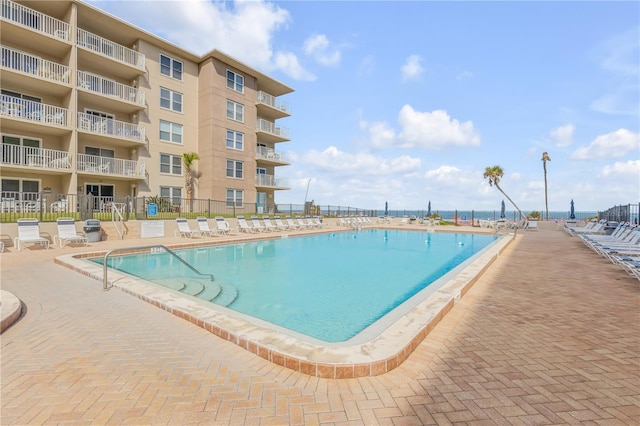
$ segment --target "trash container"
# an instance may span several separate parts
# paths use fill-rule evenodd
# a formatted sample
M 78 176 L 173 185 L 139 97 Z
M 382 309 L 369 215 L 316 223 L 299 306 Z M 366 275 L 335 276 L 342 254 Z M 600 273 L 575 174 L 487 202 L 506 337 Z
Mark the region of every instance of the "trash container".
M 83 230 L 88 241 L 89 242 L 97 242 L 101 241 L 101 230 L 100 221 L 93 219 L 89 219 L 84 222 Z
M 616 221 L 609 221 L 604 227 L 605 234 L 607 235 L 611 235 L 618 226 L 620 224 Z

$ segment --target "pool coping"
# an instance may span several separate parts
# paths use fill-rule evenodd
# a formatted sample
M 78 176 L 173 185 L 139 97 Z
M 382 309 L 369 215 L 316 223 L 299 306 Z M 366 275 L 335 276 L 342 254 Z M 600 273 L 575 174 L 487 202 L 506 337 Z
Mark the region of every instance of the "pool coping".
M 327 346 L 304 340 L 260 325 L 261 321 L 249 322 L 246 317 L 226 308 L 173 291 L 125 274 L 110 270 L 108 284 L 190 322 L 275 364 L 312 376 L 323 378 L 351 378 L 380 375 L 393 370 L 404 361 L 473 285 L 482 274 L 515 238 L 515 233 L 505 235 L 469 262 L 465 267 L 450 278 L 440 287 L 368 342 L 341 346 Z M 85 260 L 90 257 L 105 256 L 107 250 L 57 256 L 53 262 L 102 282 L 103 278 L 103 267 Z M 178 249 L 235 243 L 228 241 L 219 243 L 203 242 L 167 245 L 170 249 Z M 126 254 L 141 252 L 134 248 L 120 252 Z

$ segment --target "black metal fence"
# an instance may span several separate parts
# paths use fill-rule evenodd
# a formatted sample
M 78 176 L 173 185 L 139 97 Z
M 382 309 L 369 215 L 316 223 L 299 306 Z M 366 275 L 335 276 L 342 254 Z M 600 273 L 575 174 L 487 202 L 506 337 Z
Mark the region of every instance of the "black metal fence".
M 278 204 L 270 206 L 263 206 L 253 203 L 236 203 L 229 201 L 161 197 L 157 196 L 133 197 L 95 196 L 91 194 L 65 194 L 14 192 L 3 191 L 0 212 L 0 222 L 5 223 L 15 222 L 20 218 L 35 218 L 42 222 L 51 222 L 60 217 L 72 217 L 78 220 L 94 219 L 111 220 L 115 211 L 119 212 L 125 220 L 165 220 L 179 217 L 194 218 L 201 216 L 212 218 L 216 216 L 233 217 L 240 215 L 318 215 L 327 217 L 364 216 L 372 217 L 383 216 L 422 218 L 433 215 L 454 223 L 465 223 L 474 219 L 486 219 L 495 220 L 500 218 L 502 212 L 498 210 L 489 211 L 481 210 L 423 210 L 397 209 L 384 211 L 380 209 L 364 209 L 350 206 L 303 204 Z M 576 219 L 588 219 L 596 216 L 606 220 L 638 222 L 639 203 L 615 206 L 603 212 L 575 212 Z M 567 219 L 570 212 L 550 212 L 550 220 Z M 521 218 L 516 211 L 505 211 L 505 218 L 517 220 Z
M 598 219 L 602 220 L 622 222 L 630 222 L 635 224 L 639 224 L 640 203 L 636 204 L 617 205 L 610 208 L 602 212 L 598 212 Z

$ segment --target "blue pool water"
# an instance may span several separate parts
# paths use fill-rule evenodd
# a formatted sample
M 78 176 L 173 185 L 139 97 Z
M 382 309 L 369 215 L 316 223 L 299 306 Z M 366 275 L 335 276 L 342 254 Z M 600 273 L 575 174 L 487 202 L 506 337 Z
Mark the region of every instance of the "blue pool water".
M 496 235 L 458 234 L 375 229 L 353 232 L 314 235 L 181 250 L 175 252 L 203 273 L 213 273 L 216 280 L 212 283 L 197 276 L 165 251 L 109 258 L 109 266 L 122 271 L 176 289 L 185 285 L 183 292 L 220 304 L 237 311 L 326 342 L 341 342 L 351 338 L 439 278 L 495 241 Z

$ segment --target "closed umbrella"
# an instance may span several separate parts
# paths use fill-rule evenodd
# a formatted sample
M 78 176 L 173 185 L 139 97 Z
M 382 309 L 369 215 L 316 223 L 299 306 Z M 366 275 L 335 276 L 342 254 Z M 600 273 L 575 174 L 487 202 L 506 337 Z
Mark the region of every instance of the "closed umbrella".
M 505 217 L 505 204 L 504 200 L 502 200 L 501 207 L 501 211 L 500 218 L 504 219 Z
M 431 216 L 431 203 L 429 199 L 428 205 L 427 216 Z
M 384 215 L 387 216 L 388 216 L 388 203 L 389 202 L 385 201 L 385 208 Z
M 570 203 L 570 214 L 569 218 L 573 220 L 574 219 L 576 218 L 575 215 L 574 203 L 573 198 Z

